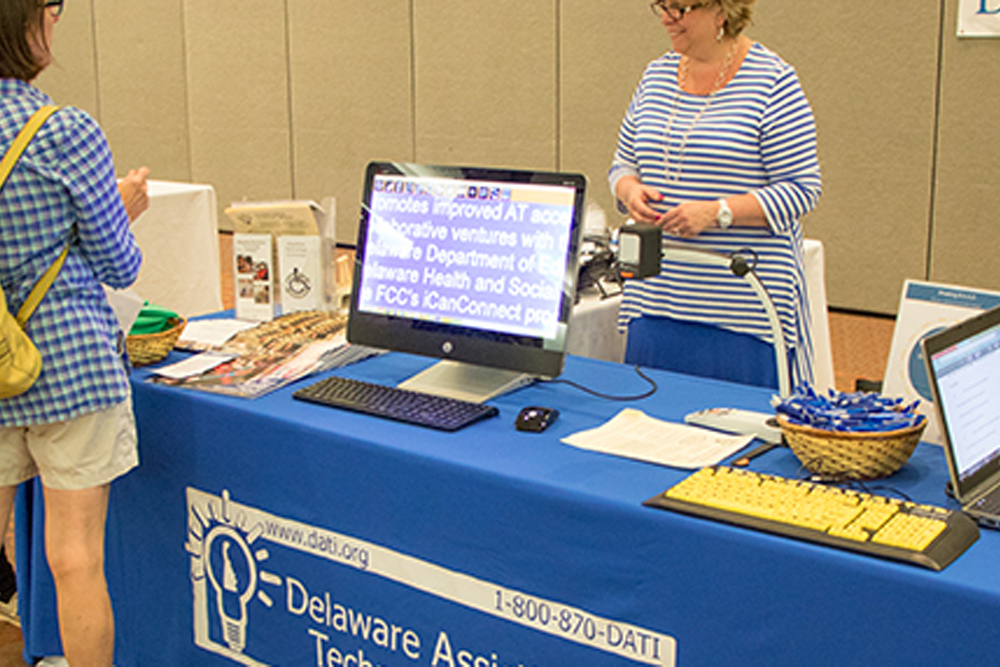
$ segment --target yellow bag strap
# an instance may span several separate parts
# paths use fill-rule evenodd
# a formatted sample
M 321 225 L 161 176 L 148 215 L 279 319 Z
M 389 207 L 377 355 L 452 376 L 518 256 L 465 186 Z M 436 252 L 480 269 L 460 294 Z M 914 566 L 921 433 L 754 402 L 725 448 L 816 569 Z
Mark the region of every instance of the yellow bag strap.
M 62 251 L 58 257 L 37 282 L 17 313 L 16 318 L 19 324 L 23 327 L 42 300 L 61 269 L 68 253 L 68 244 Z
M 38 109 L 21 130 L 0 162 L 0 188 L 5 184 L 8 177 L 13 168 L 39 129 L 54 112 L 58 110 L 58 106 L 48 105 Z M 23 326 L 40 302 L 51 285 L 64 263 L 68 250 L 68 245 L 56 260 L 46 271 L 36 284 L 16 316 L 18 322 Z
M 5 183 L 9 174 L 20 157 L 39 129 L 59 107 L 49 105 L 39 108 L 23 127 L 11 145 L 0 164 L 0 184 Z

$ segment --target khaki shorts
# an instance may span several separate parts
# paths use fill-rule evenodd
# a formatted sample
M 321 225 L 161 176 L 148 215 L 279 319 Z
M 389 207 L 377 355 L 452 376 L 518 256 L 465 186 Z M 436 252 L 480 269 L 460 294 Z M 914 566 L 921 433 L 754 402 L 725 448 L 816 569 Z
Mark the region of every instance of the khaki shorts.
M 101 486 L 126 473 L 138 464 L 137 439 L 131 397 L 109 409 L 87 414 L 68 421 L 24 427 L 0 427 L 0 486 L 12 486 L 40 474 L 45 487 L 63 490 L 77 490 Z

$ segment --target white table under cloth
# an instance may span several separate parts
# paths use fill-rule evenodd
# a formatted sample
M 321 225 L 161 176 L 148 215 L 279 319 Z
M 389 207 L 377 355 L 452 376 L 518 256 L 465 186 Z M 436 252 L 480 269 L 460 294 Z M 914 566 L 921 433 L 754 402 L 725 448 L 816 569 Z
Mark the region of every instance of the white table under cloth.
M 617 317 L 621 299 L 620 293 L 606 297 L 595 287 L 589 287 L 581 291 L 579 300 L 572 308 L 567 337 L 567 350 L 570 354 L 621 363 L 624 357 L 626 336 L 617 329 Z M 618 290 L 617 285 L 610 285 L 606 288 L 611 294 Z
M 814 386 L 819 392 L 835 386 L 835 382 L 825 280 L 825 251 L 821 241 L 813 239 L 804 239 L 804 267 L 809 300 L 814 352 Z
M 596 288 L 588 288 L 574 307 L 571 315 L 567 346 L 569 353 L 592 358 L 621 362 L 624 358 L 625 336 L 617 331 L 617 319 L 621 296 L 604 298 Z M 825 255 L 822 241 L 807 238 L 804 242 L 805 272 L 811 316 L 814 352 L 814 386 L 819 392 L 834 387 L 834 374 L 825 282 Z
M 131 225 L 144 256 L 139 276 L 132 289 L 138 295 L 154 304 L 168 308 L 186 317 L 222 311 L 219 247 L 215 190 L 211 186 L 165 181 L 149 180 L 150 207 Z

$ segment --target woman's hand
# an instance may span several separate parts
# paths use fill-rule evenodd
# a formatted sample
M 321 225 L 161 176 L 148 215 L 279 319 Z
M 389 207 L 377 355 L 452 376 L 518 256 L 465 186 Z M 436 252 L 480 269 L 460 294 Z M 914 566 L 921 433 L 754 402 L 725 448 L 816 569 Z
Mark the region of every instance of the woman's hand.
M 633 221 L 654 224 L 659 224 L 660 214 L 650 206 L 648 202 L 658 202 L 662 200 L 663 196 L 657 189 L 643 184 L 639 179 L 633 176 L 625 176 L 620 179 L 616 187 L 616 195 L 618 199 L 626 208 Z
M 662 227 L 665 233 L 675 236 L 685 238 L 695 237 L 708 228 L 716 226 L 716 219 L 720 204 L 715 200 L 707 201 L 693 201 L 683 203 L 664 214 L 657 223 Z
M 131 224 L 148 208 L 149 204 L 147 178 L 150 169 L 144 167 L 130 170 L 126 176 L 118 181 L 118 188 Z

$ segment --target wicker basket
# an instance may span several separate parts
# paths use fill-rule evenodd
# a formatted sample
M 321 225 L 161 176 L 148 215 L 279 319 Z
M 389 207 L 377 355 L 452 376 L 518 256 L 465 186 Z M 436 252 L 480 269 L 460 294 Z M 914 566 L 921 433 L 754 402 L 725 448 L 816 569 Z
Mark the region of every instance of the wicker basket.
M 171 327 L 163 331 L 149 334 L 133 335 L 126 336 L 126 346 L 129 357 L 133 366 L 142 366 L 152 364 L 163 360 L 173 348 L 187 322 L 184 317 L 168 318 L 168 323 Z
M 778 419 L 785 441 L 807 470 L 813 473 L 832 478 L 864 480 L 883 478 L 895 472 L 908 460 L 918 443 L 927 423 L 926 419 L 916 426 L 885 432 L 856 432 L 824 430 L 790 423 L 784 415 L 779 415 Z

